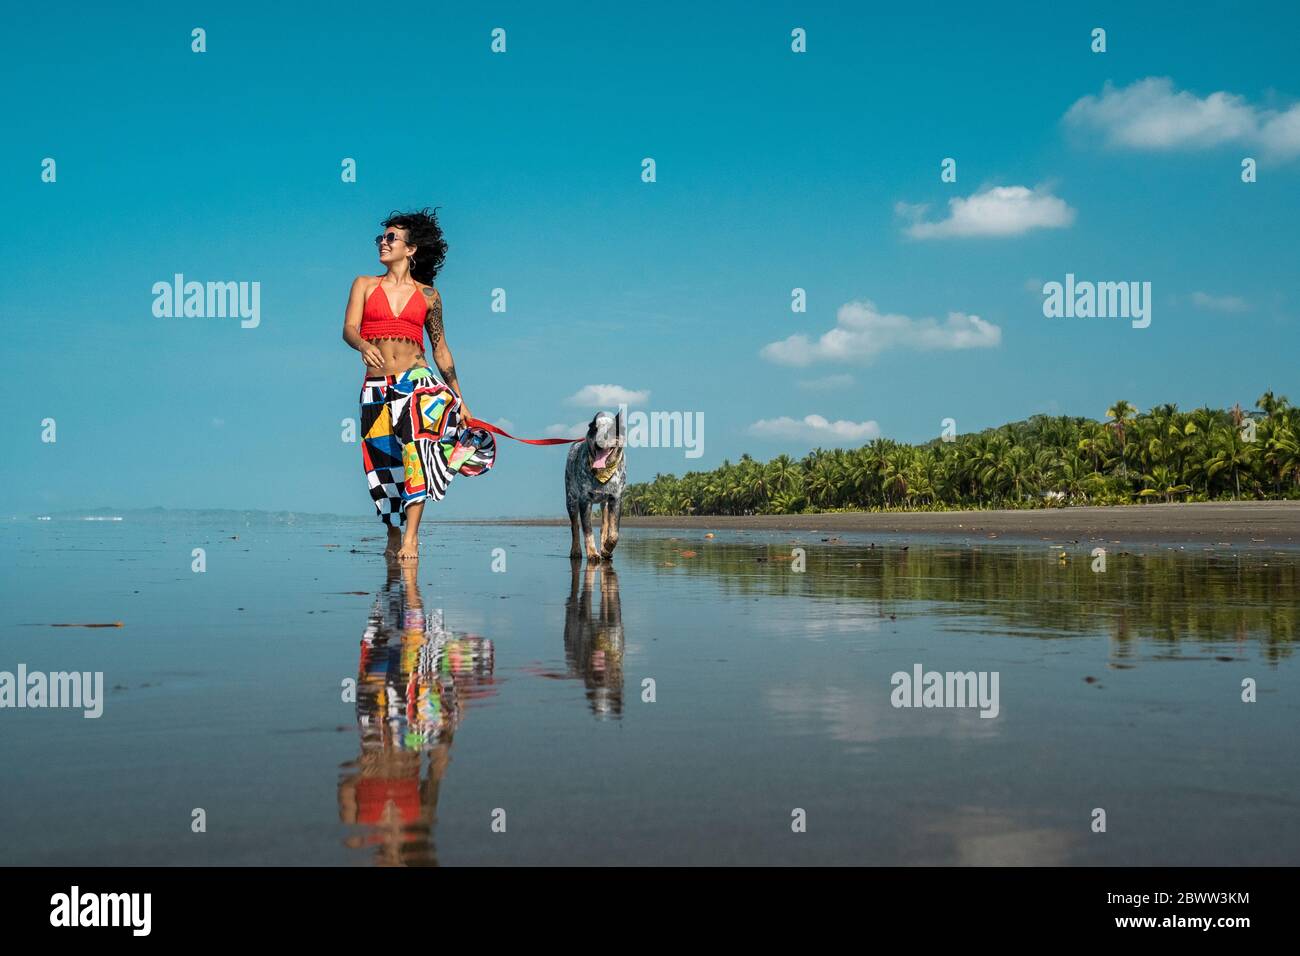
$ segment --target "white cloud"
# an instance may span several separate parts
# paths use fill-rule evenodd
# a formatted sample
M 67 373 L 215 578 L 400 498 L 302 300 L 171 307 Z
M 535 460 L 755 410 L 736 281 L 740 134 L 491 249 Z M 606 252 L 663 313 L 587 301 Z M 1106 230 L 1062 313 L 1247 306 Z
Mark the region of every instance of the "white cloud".
M 947 350 L 996 347 L 1001 342 L 1001 331 L 998 326 L 966 313 L 951 312 L 943 325 L 933 318 L 914 319 L 901 314 L 882 314 L 871 301 L 854 301 L 842 305 L 837 312 L 837 324 L 814 342 L 801 333 L 764 346 L 759 352 L 762 357 L 779 364 L 805 367 L 818 361 L 866 363 L 888 348 L 907 348 L 919 350 Z
M 855 383 L 853 376 L 846 374 L 832 374 L 821 378 L 801 380 L 797 383 L 799 387 L 814 390 L 829 390 L 849 387 Z
M 1250 305 L 1243 298 L 1235 296 L 1216 296 L 1200 291 L 1196 291 L 1191 294 L 1190 298 L 1193 305 L 1199 308 L 1214 311 L 1235 313 L 1247 311 Z
M 791 439 L 815 439 L 822 438 L 853 441 L 867 441 L 880 436 L 880 430 L 877 421 L 854 422 L 843 420 L 831 422 L 822 416 L 811 413 L 800 420 L 784 416 L 779 418 L 760 420 L 750 425 L 747 430 L 749 434 L 764 438 Z
M 543 437 L 552 437 L 573 438 L 585 436 L 590 422 L 580 422 L 571 425 L 561 424 L 553 424 L 546 426 Z
M 493 423 L 504 430 L 513 432 L 515 428 L 515 424 L 510 420 L 506 418 L 499 418 Z
M 1064 228 L 1073 223 L 1077 212 L 1063 200 L 1054 196 L 1044 187 L 1030 189 L 1024 186 L 997 186 L 987 188 L 968 197 L 959 197 L 948 200 L 949 214 L 947 219 L 929 222 L 923 220 L 927 206 L 896 203 L 895 210 L 898 215 L 913 222 L 905 231 L 908 236 L 918 239 L 930 239 L 1016 236 L 1037 228 Z
M 629 406 L 643 404 L 649 399 L 650 390 L 632 390 L 619 385 L 609 384 L 591 384 L 585 386 L 565 401 L 569 404 L 597 408 L 610 408 L 626 402 Z
M 1254 106 L 1242 96 L 1220 90 L 1202 98 L 1186 90 L 1176 91 L 1169 77 L 1148 77 L 1120 89 L 1107 82 L 1099 96 L 1085 96 L 1073 104 L 1064 116 L 1065 122 L 1075 128 L 1099 131 L 1108 145 L 1132 149 L 1163 150 L 1182 148 L 1204 148 L 1228 143 L 1260 147 L 1271 153 L 1289 158 L 1300 154 L 1300 103 L 1282 112 Z

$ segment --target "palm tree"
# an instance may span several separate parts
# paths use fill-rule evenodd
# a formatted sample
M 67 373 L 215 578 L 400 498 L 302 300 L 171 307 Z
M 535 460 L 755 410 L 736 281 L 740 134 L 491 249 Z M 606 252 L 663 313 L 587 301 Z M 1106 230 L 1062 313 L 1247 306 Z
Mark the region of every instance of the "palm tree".
M 1272 470 L 1274 493 L 1279 493 L 1288 473 L 1300 479 L 1300 442 L 1295 431 L 1288 426 L 1277 429 L 1270 429 L 1270 433 L 1264 444 L 1264 461 Z
M 1164 495 L 1166 503 L 1171 501 L 1174 494 L 1181 494 L 1191 490 L 1191 486 L 1186 484 L 1178 483 L 1175 473 L 1165 465 L 1158 465 L 1153 469 L 1151 474 L 1142 476 L 1144 482 L 1150 485 L 1138 493 L 1143 496 Z
M 1274 414 L 1287 408 L 1289 404 L 1288 399 L 1284 396 L 1275 396 L 1271 390 L 1266 390 L 1256 402 L 1257 407 L 1264 412 L 1267 417 L 1272 418 Z
M 1112 423 L 1121 444 L 1125 441 L 1125 425 L 1136 413 L 1136 408 L 1126 400 L 1119 400 L 1106 411 L 1107 417 L 1112 419 Z
M 1207 479 L 1211 479 L 1217 474 L 1223 471 L 1230 471 L 1233 477 L 1235 497 L 1240 497 L 1240 472 L 1243 467 L 1249 469 L 1253 463 L 1254 451 L 1254 443 L 1245 442 L 1237 428 L 1222 428 L 1215 431 L 1213 440 L 1214 454 L 1203 465 Z
M 767 470 L 769 486 L 773 491 L 791 491 L 798 490 L 798 486 L 801 482 L 801 474 L 798 464 L 787 454 L 782 454 L 768 463 Z
M 805 485 L 808 496 L 814 505 L 821 507 L 832 507 L 838 490 L 843 484 L 843 474 L 837 460 L 829 455 L 817 455 L 805 471 L 806 475 Z
M 1136 408 L 1126 400 L 1119 400 L 1114 405 L 1107 409 L 1106 416 L 1112 419 L 1112 426 L 1117 436 L 1120 448 L 1120 471 L 1122 476 L 1127 476 L 1127 466 L 1124 453 L 1126 442 L 1126 422 L 1136 414 Z

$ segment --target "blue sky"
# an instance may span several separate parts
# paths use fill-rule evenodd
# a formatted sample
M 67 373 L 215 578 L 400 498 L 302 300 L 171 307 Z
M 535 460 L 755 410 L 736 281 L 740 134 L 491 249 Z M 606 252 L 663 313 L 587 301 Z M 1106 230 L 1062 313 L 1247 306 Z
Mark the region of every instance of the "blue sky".
M 1300 19 L 1293 4 L 1001 5 L 912 5 L 902 13 L 864 12 L 862 4 L 658 4 L 650 5 L 437 4 L 378 11 L 347 5 L 170 4 L 17 10 L 0 46 L 7 69 L 0 311 L 6 327 L 4 511 L 19 514 L 78 507 L 216 507 L 371 513 L 357 445 L 340 442 L 340 420 L 355 416 L 361 360 L 339 337 L 352 277 L 380 271 L 370 239 L 389 210 L 438 205 L 450 249 L 438 283 L 461 384 L 475 414 L 529 437 L 590 419 L 592 384 L 643 393 L 640 409 L 704 413 L 704 456 L 687 460 L 682 449 L 631 449 L 630 479 L 824 447 L 859 445 L 873 434 L 922 442 L 952 416 L 963 433 L 1044 412 L 1101 417 L 1109 403 L 1248 406 L 1266 387 L 1300 400 L 1295 378 L 1300 298 L 1294 271 L 1300 192 L 1300 76 L 1293 49 Z M 457 481 L 430 517 L 562 514 L 563 450 L 505 442 L 489 475 Z M 1151 282 L 1152 325 L 1134 330 L 1127 319 L 1046 319 L 1040 286 L 1070 273 L 1082 280 Z M 260 282 L 262 321 L 154 317 L 152 287 L 180 272 L 189 280 Z M 1244 156 L 1258 160 L 1258 182 L 1240 181 Z M 190 52 L 193 27 L 207 30 L 207 53 Z M 1106 28 L 1106 53 L 1090 52 L 1092 28 Z M 793 28 L 807 30 L 807 53 L 790 52 Z M 489 51 L 494 27 L 506 29 L 507 53 Z M 940 182 L 941 160 L 957 160 L 957 182 Z M 790 311 L 793 288 L 807 289 L 807 312 Z M 42 419 L 57 421 L 57 443 L 41 442 Z M 657 182 L 641 182 L 642 158 L 655 158 Z M 345 157 L 357 160 L 358 182 L 340 180 Z M 57 182 L 40 181 L 44 158 L 57 161 Z M 496 287 L 506 289 L 508 312 L 490 311 Z

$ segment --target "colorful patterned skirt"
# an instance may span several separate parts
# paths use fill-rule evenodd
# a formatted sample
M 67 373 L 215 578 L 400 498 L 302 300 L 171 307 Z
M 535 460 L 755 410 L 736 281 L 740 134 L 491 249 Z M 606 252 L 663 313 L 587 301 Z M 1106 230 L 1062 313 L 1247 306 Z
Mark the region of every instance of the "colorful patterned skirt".
M 428 500 L 442 500 L 454 475 L 476 476 L 490 469 L 495 460 L 495 441 L 490 431 L 462 424 L 461 399 L 426 366 L 416 366 L 398 375 L 368 376 L 363 380 L 360 399 L 363 465 L 372 499 L 381 520 L 391 527 L 402 527 L 406 520 L 405 507 Z

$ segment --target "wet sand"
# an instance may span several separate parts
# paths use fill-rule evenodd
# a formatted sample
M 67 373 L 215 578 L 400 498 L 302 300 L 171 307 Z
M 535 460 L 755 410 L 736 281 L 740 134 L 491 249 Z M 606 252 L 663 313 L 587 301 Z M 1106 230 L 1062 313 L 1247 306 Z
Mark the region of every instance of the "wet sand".
M 1300 639 L 1300 548 L 1065 544 L 1071 556 L 1058 562 L 1049 542 L 933 536 L 721 529 L 706 544 L 704 520 L 686 530 L 628 529 L 611 568 L 569 562 L 567 527 L 431 527 L 419 569 L 383 561 L 383 529 L 369 516 L 144 511 L 117 521 L 12 521 L 0 541 L 0 671 L 103 673 L 102 717 L 88 720 L 76 708 L 25 707 L 0 711 L 0 762 L 16 785 L 0 788 L 0 844 L 5 865 L 62 866 L 760 866 L 1294 866 L 1300 863 Z M 998 716 L 984 719 L 974 706 L 894 707 L 894 675 L 920 666 L 939 672 L 998 673 Z M 792 537 L 808 545 L 804 573 L 777 556 Z M 186 827 L 196 805 L 221 822 L 199 838 Z M 30 623 L 120 621 L 122 629 L 29 627 Z M 1091 832 L 1091 807 L 1113 814 L 1107 836 Z M 508 838 L 488 826 L 503 803 L 512 818 Z M 808 810 L 808 830 L 791 838 L 793 807 Z M 1103 574 L 1084 556 L 1095 546 L 1112 555 Z M 1242 703 L 1244 678 L 1258 680 L 1259 704 Z M 194 546 L 207 551 L 207 574 L 191 571 Z M 646 677 L 654 677 L 658 699 L 644 699 Z
M 1265 501 L 1152 504 L 1126 506 L 1053 508 L 1049 509 L 890 513 L 831 513 L 807 515 L 731 516 L 623 517 L 622 527 L 680 528 L 706 531 L 729 530 L 852 532 L 928 536 L 951 539 L 1000 537 L 1082 541 L 1198 543 L 1208 545 L 1230 544 L 1235 547 L 1300 545 L 1300 501 Z M 568 526 L 567 517 L 504 519 L 448 523 Z

